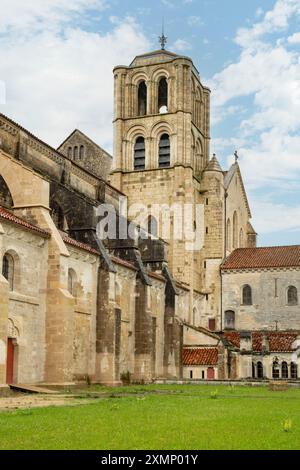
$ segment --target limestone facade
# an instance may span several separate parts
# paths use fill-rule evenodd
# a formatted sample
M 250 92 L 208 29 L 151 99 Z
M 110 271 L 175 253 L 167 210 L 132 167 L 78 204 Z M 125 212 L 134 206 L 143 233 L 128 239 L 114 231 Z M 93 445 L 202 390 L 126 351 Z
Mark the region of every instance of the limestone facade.
M 299 259 L 295 264 L 230 268 L 231 258 L 256 248 L 256 234 L 250 222 L 251 214 L 237 158 L 229 171 L 223 171 L 216 156 L 210 157 L 210 90 L 204 86 L 191 59 L 162 50 L 136 57 L 130 65 L 115 67 L 114 165 L 110 155 L 79 130 L 75 130 L 56 150 L 7 117 L 0 115 L 0 308 L 0 383 L 55 383 L 92 382 L 116 385 L 126 381 L 148 383 L 156 379 L 231 379 L 257 377 L 261 372 L 265 378 L 278 367 L 285 377 L 287 361 L 291 379 L 295 374 L 294 362 L 298 365 L 298 301 L 292 305 L 286 300 L 300 290 Z M 98 238 L 97 224 L 104 219 L 96 211 L 105 204 L 113 208 L 117 227 L 114 239 Z M 187 218 L 182 211 L 184 234 L 197 233 L 199 244 L 195 249 L 186 240 L 174 236 L 177 208 L 191 208 Z M 121 227 L 129 227 L 136 214 L 130 211 L 124 216 L 120 204 L 123 200 L 129 209 L 135 204 L 144 205 L 133 237 L 123 238 Z M 244 286 L 251 287 L 251 305 L 240 300 Z M 268 336 L 273 324 L 284 335 L 274 339 Z M 170 237 L 163 231 L 166 219 L 170 224 Z M 141 235 L 151 232 L 146 239 Z

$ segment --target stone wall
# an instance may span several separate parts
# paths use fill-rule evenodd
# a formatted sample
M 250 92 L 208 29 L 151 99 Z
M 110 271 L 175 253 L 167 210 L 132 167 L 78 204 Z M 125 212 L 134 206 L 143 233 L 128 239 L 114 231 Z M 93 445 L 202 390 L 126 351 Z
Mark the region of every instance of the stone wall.
M 236 329 L 241 330 L 259 330 L 268 329 L 275 330 L 277 321 L 277 327 L 279 330 L 300 329 L 299 305 L 291 306 L 287 306 L 287 290 L 289 286 L 295 286 L 298 290 L 298 296 L 300 292 L 300 270 L 294 269 L 262 270 L 232 272 L 223 272 L 223 316 L 226 310 L 231 310 L 235 312 L 236 325 Z M 252 289 L 252 295 L 253 305 L 242 305 L 242 289 L 244 285 L 250 285 Z

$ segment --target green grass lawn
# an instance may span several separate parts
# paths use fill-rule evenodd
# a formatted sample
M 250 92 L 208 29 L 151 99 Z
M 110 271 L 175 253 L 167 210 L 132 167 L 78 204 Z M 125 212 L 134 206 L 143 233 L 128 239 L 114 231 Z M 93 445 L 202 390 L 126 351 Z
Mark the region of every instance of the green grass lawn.
M 125 387 L 120 389 L 92 388 L 92 392 L 102 391 L 111 395 L 104 398 L 91 398 L 91 404 L 75 406 L 54 407 L 4 412 L 0 413 L 0 449 L 120 449 L 166 450 L 239 449 L 300 449 L 300 389 L 291 389 L 286 392 L 272 392 L 265 388 L 238 387 L 194 385 L 188 386 L 157 386 Z M 284 431 L 283 424 L 285 420 L 291 420 L 291 427 L 288 432 Z M 213 397 L 216 389 L 218 397 Z M 123 396 L 116 396 L 122 392 Z M 86 394 L 81 391 L 82 397 Z

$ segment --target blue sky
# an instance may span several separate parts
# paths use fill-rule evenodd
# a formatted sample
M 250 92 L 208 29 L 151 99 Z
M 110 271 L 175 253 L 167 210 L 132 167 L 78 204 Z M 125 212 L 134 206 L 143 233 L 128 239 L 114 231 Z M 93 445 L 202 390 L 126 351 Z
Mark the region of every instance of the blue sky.
M 253 224 L 259 233 L 259 245 L 292 244 L 300 243 L 300 0 L 252 0 L 248 3 L 237 0 L 157 0 L 150 1 L 90 0 L 0 0 L 0 110 L 14 119 L 55 147 L 77 126 L 106 149 L 112 150 L 112 129 L 113 91 L 112 67 L 120 63 L 128 64 L 135 55 L 158 47 L 157 37 L 161 30 L 162 17 L 164 17 L 169 49 L 192 57 L 204 83 L 212 88 L 212 152 L 216 152 L 225 170 L 230 164 L 235 150 L 239 150 L 241 167 L 253 214 Z

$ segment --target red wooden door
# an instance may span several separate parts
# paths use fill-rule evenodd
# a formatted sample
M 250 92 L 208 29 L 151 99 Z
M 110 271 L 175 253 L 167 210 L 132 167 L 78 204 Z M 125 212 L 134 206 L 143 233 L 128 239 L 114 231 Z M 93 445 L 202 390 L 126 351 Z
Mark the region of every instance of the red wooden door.
M 14 347 L 13 340 L 12 338 L 8 338 L 7 345 L 7 363 L 6 380 L 7 384 L 12 384 L 13 382 L 13 378 L 14 354 Z
M 215 373 L 214 368 L 210 367 L 211 368 L 208 368 L 207 372 L 207 376 L 208 380 L 214 380 L 215 378 Z

